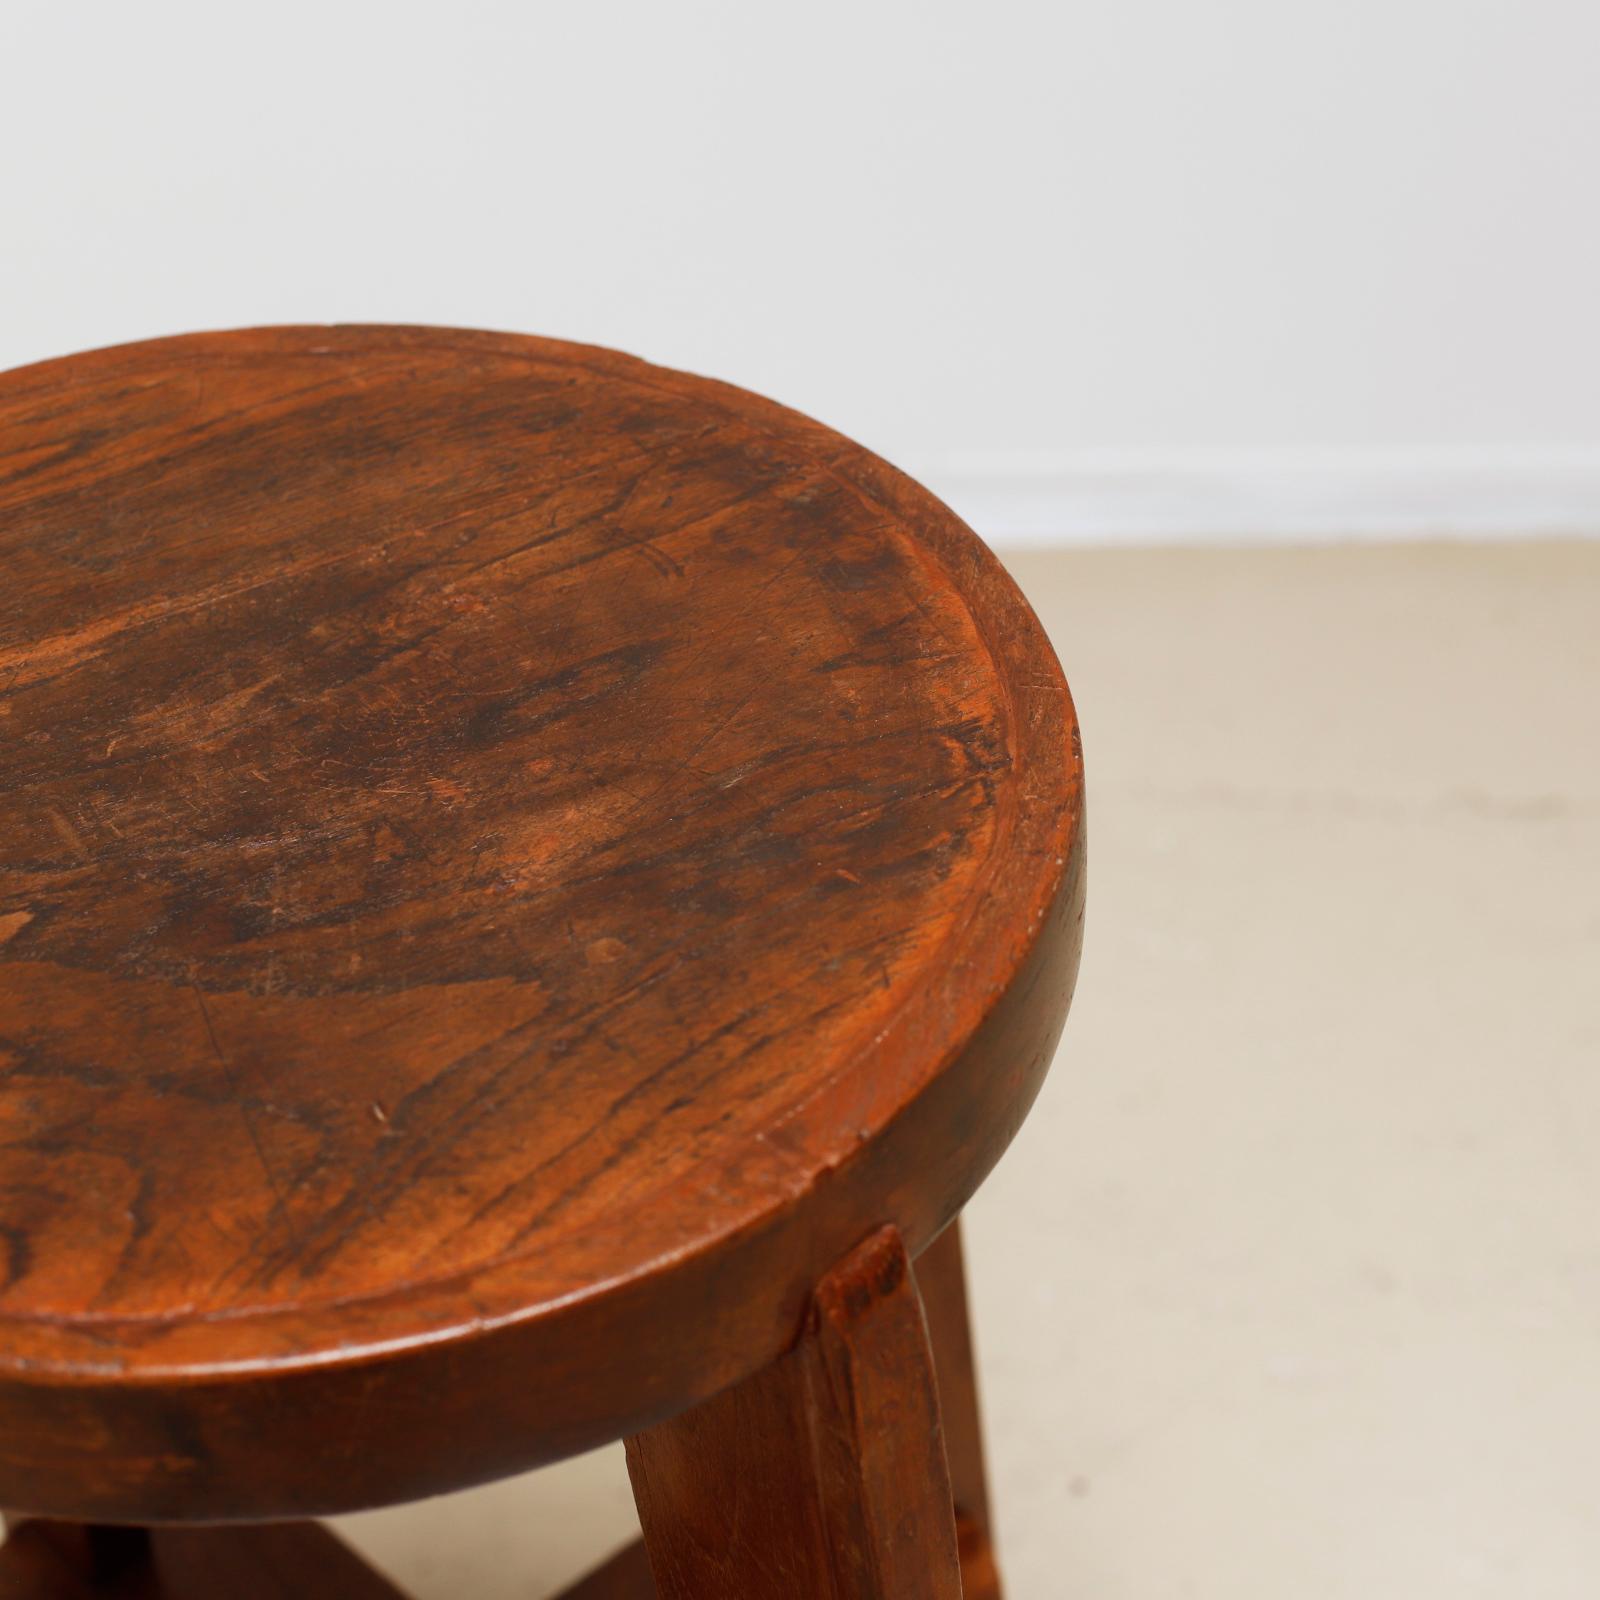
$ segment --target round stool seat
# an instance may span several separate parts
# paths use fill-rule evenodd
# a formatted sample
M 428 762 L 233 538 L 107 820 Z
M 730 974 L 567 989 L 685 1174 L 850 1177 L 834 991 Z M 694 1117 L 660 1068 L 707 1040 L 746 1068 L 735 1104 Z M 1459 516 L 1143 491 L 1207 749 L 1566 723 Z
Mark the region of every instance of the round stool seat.
M 631 1433 L 759 1368 L 789 1344 L 817 1275 L 874 1227 L 892 1223 L 915 1251 L 953 1217 L 1015 1132 L 1047 1068 L 1076 970 L 1081 910 L 1081 772 L 1072 707 L 1049 643 L 1007 576 L 961 522 L 908 479 L 827 429 L 747 393 L 596 349 L 520 337 L 426 329 L 315 327 L 181 337 L 54 361 L 0 376 L 0 1504 L 100 1521 L 285 1516 L 373 1504 L 474 1483 Z

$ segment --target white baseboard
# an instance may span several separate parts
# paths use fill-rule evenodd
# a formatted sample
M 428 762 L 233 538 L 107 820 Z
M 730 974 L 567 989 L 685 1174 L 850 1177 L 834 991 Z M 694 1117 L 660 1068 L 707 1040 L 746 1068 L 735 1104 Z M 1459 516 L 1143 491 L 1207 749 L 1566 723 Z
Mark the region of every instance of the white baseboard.
M 1583 447 L 1286 452 L 1103 453 L 1045 459 L 992 457 L 929 463 L 918 475 L 992 544 L 1013 546 L 1190 543 L 1275 543 L 1600 536 L 1600 450 L 1599 446 Z

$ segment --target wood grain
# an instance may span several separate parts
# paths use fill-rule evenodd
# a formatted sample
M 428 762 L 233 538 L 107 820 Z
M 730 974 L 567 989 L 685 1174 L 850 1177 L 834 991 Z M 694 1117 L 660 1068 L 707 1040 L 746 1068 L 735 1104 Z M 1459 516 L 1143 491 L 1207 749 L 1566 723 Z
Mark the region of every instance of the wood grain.
M 961 1555 L 964 1600 L 999 1600 L 1001 1591 L 995 1552 L 978 1393 L 977 1370 L 969 1308 L 961 1224 L 958 1218 L 917 1258 L 915 1274 L 927 1324 L 939 1386 L 940 1407 Z
M 789 1600 L 797 1595 L 842 1600 L 962 1600 L 960 1565 L 932 1359 L 910 1263 L 893 1228 L 878 1231 L 822 1280 L 806 1335 L 793 1353 L 743 1383 L 627 1442 L 629 1467 L 656 1585 L 662 1600 Z
M 1004 572 L 948 510 L 854 444 L 765 400 L 603 351 L 516 336 L 338 327 L 201 335 L 73 357 L 0 376 L 0 1503 L 100 1520 L 294 1516 L 462 1486 L 619 1437 L 762 1366 L 792 1342 L 812 1284 L 866 1224 L 891 1221 L 917 1249 L 968 1197 L 1015 1131 L 1047 1066 L 1075 975 L 1082 903 L 1081 768 L 1071 704 L 1048 643 Z

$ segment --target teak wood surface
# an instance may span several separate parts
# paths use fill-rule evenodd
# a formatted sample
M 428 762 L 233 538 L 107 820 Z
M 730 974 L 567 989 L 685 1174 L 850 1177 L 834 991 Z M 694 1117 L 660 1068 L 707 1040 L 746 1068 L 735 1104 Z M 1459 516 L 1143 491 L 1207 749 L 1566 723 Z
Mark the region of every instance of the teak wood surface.
M 816 1286 L 874 1227 L 894 1227 L 914 1255 L 956 1214 L 1015 1133 L 1042 1079 L 1068 1005 L 1082 932 L 1082 774 L 1072 702 L 1042 629 L 1002 569 L 957 518 L 904 476 L 828 429 L 745 392 L 592 348 L 506 335 L 356 326 L 196 335 L 65 358 L 0 377 L 0 1506 L 100 1522 L 285 1518 L 377 1504 L 486 1480 L 654 1426 L 768 1365 L 794 1344 Z
M 628 1441 L 628 1460 L 645 1535 L 563 1592 L 562 1600 L 1000 1600 L 991 1545 L 958 1228 L 952 1224 L 923 1256 L 914 1274 L 895 1229 L 880 1229 L 822 1278 L 794 1349 L 731 1388 Z M 333 1600 L 404 1600 L 404 1595 L 326 1529 L 309 1522 L 215 1528 L 90 1526 L 23 1520 L 0 1547 L 0 1600 Z
M 795 1351 L 700 1405 L 628 1441 L 628 1463 L 659 1600 L 800 1600 L 963 1600 L 961 1564 L 933 1358 L 909 1261 L 895 1229 L 876 1232 L 823 1279 Z

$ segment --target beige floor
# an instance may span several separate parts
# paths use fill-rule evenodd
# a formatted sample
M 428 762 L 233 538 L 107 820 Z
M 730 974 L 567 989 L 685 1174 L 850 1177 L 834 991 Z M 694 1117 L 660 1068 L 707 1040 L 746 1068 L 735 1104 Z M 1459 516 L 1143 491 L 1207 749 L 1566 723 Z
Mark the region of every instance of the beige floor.
M 1091 776 L 1091 929 L 1076 1004 L 1055 1073 L 1027 1129 L 968 1215 L 992 1453 L 1011 1600 L 1428 1600 L 1449 1596 L 1592 1600 L 1600 1585 L 1600 544 L 1273 552 L 1027 553 L 1010 563 L 1054 635 L 1080 703 Z M 634 1526 L 620 1456 L 607 1452 L 525 1480 L 342 1524 L 423 1600 L 533 1600 L 556 1589 Z

